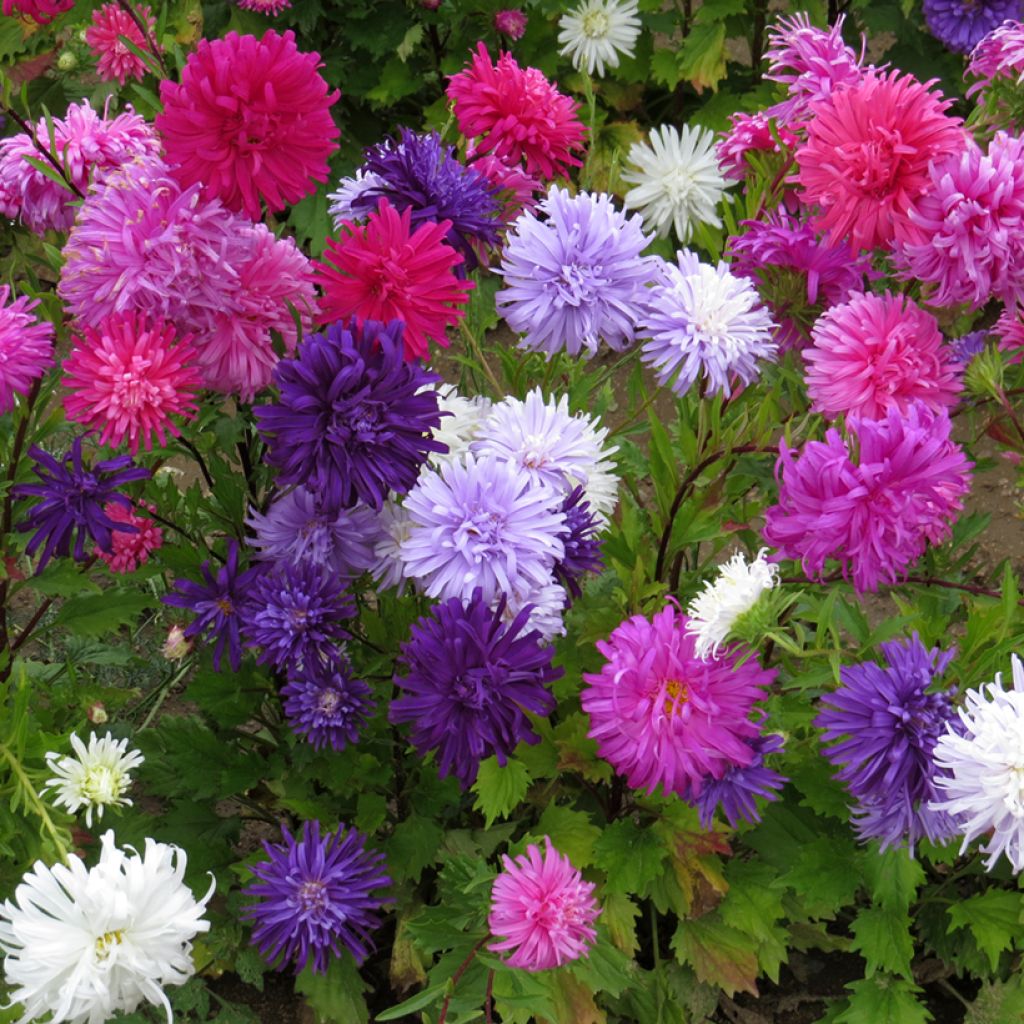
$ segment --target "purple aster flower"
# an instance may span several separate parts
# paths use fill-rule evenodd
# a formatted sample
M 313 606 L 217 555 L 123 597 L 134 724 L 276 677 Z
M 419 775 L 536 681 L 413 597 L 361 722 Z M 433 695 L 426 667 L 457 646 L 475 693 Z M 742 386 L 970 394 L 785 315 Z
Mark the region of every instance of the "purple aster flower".
M 923 11 L 928 28 L 932 35 L 954 52 L 968 54 L 987 35 L 1008 20 L 1013 21 L 1020 19 L 1022 11 L 1021 0 L 923 0 Z
M 572 598 L 579 598 L 583 594 L 579 582 L 586 573 L 598 574 L 603 570 L 602 544 L 597 538 L 598 522 L 584 496 L 583 487 L 576 486 L 563 500 L 561 510 L 565 517 L 564 531 L 561 535 L 564 547 L 564 555 L 556 563 L 553 570 L 555 578 L 561 583 Z
M 280 483 L 305 486 L 319 496 L 324 512 L 355 506 L 359 500 L 379 511 L 390 489 L 403 494 L 411 488 L 430 452 L 443 452 L 446 446 L 432 439 L 431 432 L 441 424 L 436 390 L 423 387 L 440 379 L 417 364 L 404 361 L 400 321 L 383 325 L 370 321 L 359 327 L 330 326 L 325 333 L 307 336 L 296 358 L 279 362 L 273 377 L 280 391 L 278 403 L 255 409 L 261 433 L 268 444 L 267 462 L 278 469 Z
M 257 880 L 242 891 L 259 901 L 243 909 L 242 914 L 253 922 L 251 941 L 278 971 L 293 963 L 296 975 L 309 966 L 314 973 L 326 973 L 331 958 L 341 956 L 344 945 L 361 964 L 373 947 L 369 932 L 380 925 L 379 910 L 388 899 L 373 895 L 373 891 L 391 885 L 382 853 L 366 849 L 366 837 L 355 829 L 339 825 L 337 832 L 321 836 L 319 822 L 306 821 L 298 840 L 282 825 L 283 844 L 263 843 L 268 858 L 250 866 Z
M 411 208 L 412 226 L 418 226 L 422 221 L 451 222 L 445 240 L 464 255 L 466 261 L 454 269 L 461 276 L 479 264 L 475 243 L 482 247 L 495 245 L 498 239 L 500 204 L 496 197 L 497 189 L 480 171 L 464 166 L 455 158 L 453 145 L 442 145 L 438 132 L 417 133 L 401 128 L 400 140 L 388 139 L 366 151 L 362 172 L 377 179 L 376 183 L 360 191 L 350 204 L 356 217 L 375 209 L 381 197 L 385 197 L 399 213 Z
M 164 603 L 192 611 L 196 617 L 185 629 L 185 637 L 190 639 L 201 635 L 208 641 L 214 640 L 213 665 L 218 672 L 225 645 L 228 649 L 229 664 L 234 672 L 239 670 L 242 656 L 241 625 L 241 612 L 252 585 L 264 572 L 264 568 L 250 568 L 239 574 L 238 568 L 239 546 L 232 539 L 228 544 L 227 560 L 213 576 L 208 559 L 201 566 L 203 581 L 199 583 L 186 579 L 175 580 L 175 590 L 163 598 Z
M 408 672 L 394 681 L 406 693 L 392 703 L 389 718 L 394 723 L 412 722 L 412 743 L 420 754 L 438 750 L 440 776 L 456 775 L 465 789 L 474 782 L 481 760 L 493 754 L 502 765 L 520 741 L 534 743 L 539 740 L 525 712 L 546 716 L 554 710 L 555 702 L 547 687 L 564 672 L 552 666 L 552 648 L 542 646 L 539 632 L 522 632 L 530 613 L 526 607 L 507 625 L 503 623 L 504 600 L 491 610 L 478 587 L 466 603 L 456 597 L 440 604 L 413 626 L 409 640 L 403 646 L 398 660 Z
M 822 740 L 832 744 L 822 750 L 827 759 L 842 768 L 837 774 L 860 805 L 854 812 L 860 837 L 880 839 L 883 849 L 907 841 L 911 848 L 923 835 L 935 840 L 953 834 L 949 818 L 928 809 L 928 803 L 939 796 L 934 780 L 937 768 L 932 755 L 938 738 L 956 718 L 951 691 L 928 692 L 953 659 L 956 650 L 925 649 L 916 632 L 911 639 L 880 644 L 886 663 L 866 662 L 840 668 L 841 687 L 821 699 L 825 707 L 814 723 L 823 729 Z
M 339 752 L 358 739 L 359 730 L 364 726 L 374 706 L 370 698 L 371 690 L 366 683 L 352 676 L 350 664 L 339 655 L 329 664 L 316 666 L 291 675 L 287 684 L 281 691 L 285 713 L 290 727 L 295 734 L 305 738 L 317 751 L 328 746 Z
M 86 545 L 90 540 L 106 553 L 112 548 L 112 531 L 135 533 L 138 529 L 126 522 L 115 521 L 106 514 L 103 507 L 110 501 L 130 511 L 134 508 L 129 498 L 117 492 L 118 487 L 150 477 L 149 469 L 133 466 L 131 457 L 127 455 L 95 463 L 90 469 L 83 464 L 82 438 L 78 436 L 67 454 L 58 459 L 35 445 L 28 452 L 36 464 L 32 470 L 41 482 L 16 485 L 11 493 L 14 498 L 36 497 L 40 499 L 17 528 L 21 532 L 35 531 L 26 548 L 26 554 L 31 557 L 42 546 L 43 553 L 36 571 L 41 571 L 53 556 L 73 556 L 78 562 L 86 559 Z M 75 536 L 73 553 L 71 542 L 73 532 Z
M 731 827 L 736 828 L 742 820 L 755 824 L 761 820 L 757 808 L 755 796 L 771 801 L 777 800 L 777 792 L 786 782 L 785 778 L 764 764 L 765 755 L 781 752 L 784 744 L 783 737 L 776 734 L 760 735 L 748 743 L 753 755 L 751 761 L 745 765 L 732 764 L 721 778 L 708 777 L 694 801 L 698 809 L 701 826 L 710 830 L 716 810 L 720 807 Z
M 965 368 L 970 364 L 974 357 L 984 351 L 989 334 L 988 330 L 976 330 L 951 341 L 950 345 L 953 353 L 953 358 Z
M 480 587 L 487 602 L 503 594 L 537 589 L 551 582 L 554 564 L 565 555 L 562 535 L 566 516 L 558 509 L 561 498 L 544 483 L 533 480 L 526 470 L 502 458 L 469 455 L 422 476 L 403 504 L 409 518 L 408 533 L 400 548 L 406 577 L 418 579 L 428 597 L 468 598 Z

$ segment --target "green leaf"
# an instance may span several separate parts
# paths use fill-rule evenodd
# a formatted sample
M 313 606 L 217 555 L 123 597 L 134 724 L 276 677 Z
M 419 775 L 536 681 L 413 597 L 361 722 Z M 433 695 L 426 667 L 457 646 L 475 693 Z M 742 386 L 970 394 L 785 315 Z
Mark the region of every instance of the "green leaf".
M 387 856 L 390 874 L 397 884 L 407 880 L 418 882 L 425 868 L 434 863 L 443 834 L 441 827 L 434 821 L 414 813 L 397 825 L 387 844 Z
M 79 596 L 89 593 L 101 593 L 101 588 L 81 571 L 80 567 L 71 561 L 59 560 L 52 560 L 40 574 L 31 578 L 27 583 L 35 592 L 52 597 L 68 597 Z
M 307 1004 L 314 1010 L 318 1024 L 368 1024 L 370 1018 L 363 994 L 368 987 L 362 979 L 352 956 L 346 954 L 331 959 L 326 974 L 315 974 L 307 967 L 295 980 L 295 988 L 298 993 L 305 995 Z
M 665 86 L 670 90 L 674 90 L 682 78 L 682 73 L 679 67 L 676 50 L 662 49 L 654 52 L 651 59 L 651 75 L 654 81 Z
M 912 858 L 906 848 L 890 848 L 883 852 L 872 849 L 865 852 L 862 862 L 863 871 L 875 905 L 894 910 L 906 910 L 916 898 L 918 888 L 925 880 L 925 872 L 919 861 Z
M 709 87 L 716 92 L 718 83 L 726 74 L 725 47 L 726 30 L 723 22 L 714 22 L 709 24 L 695 24 L 685 40 L 678 57 L 679 69 L 682 76 L 699 92 Z
M 481 811 L 485 814 L 486 827 L 490 828 L 496 818 L 504 818 L 520 803 L 525 796 L 531 782 L 529 771 L 522 762 L 511 759 L 503 766 L 492 756 L 481 762 L 477 778 L 472 788 L 477 795 L 473 808 Z
M 1000 889 L 990 889 L 949 906 L 950 931 L 956 928 L 968 927 L 979 947 L 987 955 L 993 972 L 997 969 L 1001 953 L 1010 949 L 1022 934 L 1021 922 L 1024 911 L 1024 894 Z
M 269 967 L 255 948 L 246 946 L 240 949 L 235 959 L 235 970 L 242 981 L 262 991 L 264 987 L 264 975 Z
M 54 624 L 64 626 L 76 635 L 97 636 L 113 631 L 123 625 L 135 623 L 141 612 L 153 606 L 154 597 L 139 593 L 108 591 L 102 594 L 72 598 L 63 604 L 54 619 Z
M 931 1013 L 917 1000 L 915 993 L 921 991 L 910 982 L 884 975 L 877 975 L 873 977 L 854 982 L 847 987 L 850 992 L 849 1004 L 845 1011 L 835 1018 L 835 1024 L 925 1024 L 932 1019 Z
M 908 977 L 911 972 L 911 962 L 914 952 L 913 942 L 910 932 L 910 919 L 906 911 L 899 912 L 882 907 L 873 906 L 861 909 L 851 927 L 854 937 L 851 948 L 861 953 L 867 964 L 867 975 L 871 976 L 880 970 Z
M 545 809 L 538 823 L 531 831 L 537 837 L 550 836 L 553 844 L 559 851 L 569 857 L 575 867 L 580 868 L 594 864 L 594 845 L 601 835 L 601 830 L 593 824 L 589 815 L 584 812 L 551 803 Z
M 1022 1024 L 1024 1020 L 1024 989 L 1020 974 L 1015 974 L 1006 982 L 984 982 L 977 996 L 968 1010 L 963 1024 Z
M 640 914 L 640 909 L 628 895 L 619 893 L 603 893 L 601 901 L 602 910 L 601 921 L 608 931 L 611 941 L 628 956 L 633 956 L 639 947 L 639 941 L 636 932 L 636 921 Z
M 725 874 L 729 889 L 716 910 L 723 922 L 754 940 L 760 969 L 777 983 L 779 975 L 779 967 L 787 958 L 787 931 L 779 922 L 785 915 L 783 904 L 784 888 L 777 883 L 775 872 L 770 866 L 752 861 L 729 861 Z
M 70 184 L 49 162 L 26 155 L 22 153 L 22 159 L 28 163 L 45 176 L 60 186 L 66 191 L 73 196 L 74 192 Z
M 640 827 L 630 819 L 622 818 L 608 826 L 595 844 L 595 862 L 607 875 L 606 887 L 608 891 L 632 894 L 641 897 L 645 896 L 649 885 L 660 873 L 663 860 L 667 857 L 668 851 L 652 830 Z
M 400 1020 L 441 1000 L 448 986 L 447 979 L 443 982 L 429 987 L 397 1005 L 375 1016 L 374 1021 L 381 1022 Z
M 741 932 L 723 923 L 715 913 L 701 918 L 680 921 L 671 944 L 678 960 L 693 967 L 699 981 L 717 985 L 730 996 L 741 990 L 757 996 L 756 978 L 759 972 L 755 941 Z

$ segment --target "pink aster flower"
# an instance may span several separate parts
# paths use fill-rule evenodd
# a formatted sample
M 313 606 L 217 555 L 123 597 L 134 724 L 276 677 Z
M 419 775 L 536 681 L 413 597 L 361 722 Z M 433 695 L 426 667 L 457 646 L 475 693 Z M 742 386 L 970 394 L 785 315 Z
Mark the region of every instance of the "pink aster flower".
M 834 91 L 828 99 L 810 103 L 813 115 L 807 123 L 808 142 L 796 153 L 803 202 L 819 206 L 817 225 L 838 240 L 848 238 L 855 249 L 887 247 L 907 230 L 909 206 L 930 187 L 929 163 L 962 151 L 968 142 L 960 119 L 945 115 L 950 102 L 911 76 L 869 69 L 858 84 Z
M 794 149 L 799 141 L 798 136 L 783 124 L 776 122 L 774 136 L 771 128 L 772 120 L 767 111 L 759 111 L 752 114 L 741 112 L 730 115 L 731 127 L 722 133 L 722 137 L 716 149 L 720 169 L 726 178 L 743 181 L 750 169 L 746 155 L 751 152 L 764 152 L 777 154 L 781 153 L 776 136 L 790 150 Z
M 806 381 L 814 410 L 833 418 L 844 413 L 870 419 L 884 418 L 892 409 L 905 413 L 917 401 L 936 412 L 952 405 L 961 389 L 960 368 L 950 347 L 945 344 L 936 320 L 907 297 L 888 293 L 882 295 L 858 294 L 821 316 L 812 330 L 812 346 L 802 353 L 807 364 Z
M 286 9 L 290 9 L 292 5 L 290 0 L 236 0 L 237 6 L 242 9 L 254 11 L 269 16 L 276 16 Z
M 446 93 L 455 105 L 455 115 L 460 130 L 467 139 L 476 139 L 477 152 L 494 154 L 512 165 L 524 160 L 527 172 L 548 180 L 568 174 L 569 168 L 582 165 L 575 153 L 582 150 L 586 129 L 577 117 L 578 104 L 563 94 L 538 70 L 532 67 L 522 68 L 509 53 L 502 54 L 496 64 L 492 63 L 485 45 L 480 42 L 467 68 L 450 79 Z
M 74 0 L 2 0 L 2 12 L 4 16 L 20 15 L 31 19 L 42 25 L 48 24 L 59 15 L 68 11 L 74 7 Z
M 324 292 L 320 310 L 325 321 L 355 317 L 358 321 L 373 320 L 383 322 L 400 319 L 405 325 L 403 341 L 406 359 L 427 358 L 429 340 L 447 348 L 446 328 L 457 324 L 474 283 L 458 279 L 452 270 L 464 257 L 444 241 L 451 223 L 426 221 L 411 232 L 411 207 L 399 213 L 383 198 L 362 226 L 351 221 L 342 222 L 342 238 L 328 241 L 323 263 L 314 263 Z
M 998 78 L 1019 84 L 1024 76 L 1024 25 L 1019 21 L 1008 20 L 980 40 L 971 53 L 966 76 L 977 79 L 967 90 L 968 98 L 983 92 Z M 979 103 L 985 98 L 981 95 Z
M 507 36 L 514 41 L 521 39 L 525 33 L 528 19 L 524 12 L 518 9 L 501 9 L 494 14 L 494 29 L 499 33 Z
M 607 659 L 599 674 L 586 674 L 580 703 L 592 721 L 588 735 L 597 741 L 599 755 L 625 776 L 629 786 L 651 792 L 660 786 L 666 794 L 675 793 L 684 798 L 697 798 L 707 780 L 722 778 L 732 767 L 748 765 L 753 756 L 749 743 L 760 731 L 750 717 L 755 703 L 774 679 L 775 670 L 763 670 L 753 658 L 739 664 L 737 648 L 725 649 L 719 660 L 705 661 L 696 653 L 696 637 L 687 631 L 689 620 L 670 603 L 650 620 L 638 614 L 620 624 L 606 641 L 597 642 L 598 651 Z
M 467 150 L 468 166 L 478 171 L 494 186 L 498 189 L 497 198 L 503 201 L 500 215 L 503 222 L 509 224 L 523 211 L 532 209 L 538 204 L 537 194 L 546 191 L 540 179 L 534 175 L 526 173 L 521 164 L 511 164 L 491 153 L 477 155 L 471 143 Z
M 32 312 L 40 302 L 21 295 L 8 305 L 11 289 L 7 286 L 0 286 L 0 415 L 14 408 L 14 394 L 26 395 L 34 382 L 53 364 L 53 344 L 54 330 L 52 324 L 37 320 Z
M 271 211 L 278 211 L 310 194 L 328 175 L 327 159 L 337 148 L 338 130 L 328 110 L 340 96 L 339 90 L 331 91 L 316 70 L 322 66 L 318 53 L 301 53 L 296 46 L 294 33 L 268 30 L 261 39 L 230 32 L 222 39 L 201 40 L 184 65 L 180 84 L 165 79 L 159 86 L 164 111 L 155 118 L 173 174 L 185 187 L 202 182 L 208 195 L 219 198 L 230 210 L 243 211 L 253 220 L 261 219 L 261 198 Z
M 116 502 L 109 502 L 104 508 L 105 515 L 116 523 L 121 523 L 135 528 L 133 533 L 120 528 L 112 531 L 112 543 L 109 551 L 104 551 L 97 547 L 95 552 L 107 565 L 112 572 L 119 574 L 129 574 L 148 561 L 151 552 L 161 547 L 163 536 L 161 528 L 148 516 L 138 514 Z M 154 511 L 153 507 L 147 503 L 142 503 L 146 509 Z
M 1024 361 L 1024 322 L 1021 318 L 1021 309 L 1003 311 L 992 330 L 998 340 L 999 349 L 1008 354 L 1008 363 L 1013 364 L 1018 364 Z
M 128 78 L 141 79 L 149 72 L 146 63 L 121 42 L 120 37 L 125 37 L 141 50 L 151 53 L 149 38 L 154 38 L 156 25 L 149 7 L 142 4 L 134 8 L 148 29 L 148 39 L 130 15 L 115 3 L 108 3 L 93 11 L 91 26 L 85 31 L 85 40 L 97 61 L 97 71 L 99 78 L 105 81 L 116 80 L 123 86 Z
M 597 935 L 593 923 L 601 913 L 593 894 L 594 884 L 584 881 L 569 859 L 554 848 L 549 837 L 544 836 L 545 848 L 543 854 L 535 844 L 527 845 L 526 853 L 513 858 L 503 854 L 503 871 L 495 880 L 492 890 L 488 926 L 495 937 L 501 940 L 487 946 L 493 952 L 514 951 L 505 964 L 532 972 L 557 967 L 586 956 Z
M 169 434 L 177 437 L 179 430 L 169 417 L 177 415 L 192 419 L 197 409 L 195 395 L 201 381 L 194 364 L 196 354 L 189 335 L 175 342 L 175 327 L 159 318 L 152 321 L 144 313 L 113 314 L 96 329 L 87 326 L 64 364 L 64 407 L 69 420 L 82 423 L 99 435 L 99 444 L 117 447 L 127 440 L 129 450 L 134 456 L 142 445 L 151 450 L 154 434 L 163 447 Z

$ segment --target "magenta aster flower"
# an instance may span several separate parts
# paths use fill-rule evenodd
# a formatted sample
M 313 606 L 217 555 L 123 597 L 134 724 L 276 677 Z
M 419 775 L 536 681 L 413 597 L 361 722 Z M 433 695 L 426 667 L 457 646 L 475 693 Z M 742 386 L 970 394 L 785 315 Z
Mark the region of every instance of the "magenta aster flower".
M 3 0 L 1 9 L 4 16 L 22 15 L 31 19 L 38 24 L 47 25 L 59 15 L 73 9 L 75 0 Z
M 249 10 L 269 16 L 275 17 L 287 9 L 292 8 L 291 0 L 235 0 L 238 7 L 245 10 Z
M 569 859 L 554 848 L 549 837 L 544 836 L 544 853 L 534 844 L 528 845 L 525 853 L 513 858 L 503 854 L 503 872 L 496 878 L 492 888 L 488 927 L 498 940 L 487 947 L 496 952 L 513 951 L 506 965 L 533 972 L 560 966 L 586 956 L 596 937 L 593 924 L 601 912 L 593 893 L 595 884 L 584 881 Z
M 754 706 L 774 680 L 776 670 L 763 670 L 753 657 L 740 664 L 738 648 L 726 649 L 718 660 L 703 661 L 696 653 L 694 637 L 686 631 L 688 619 L 670 603 L 650 620 L 638 614 L 620 624 L 607 640 L 596 644 L 606 661 L 599 674 L 584 673 L 585 686 L 580 697 L 582 708 L 590 716 L 589 736 L 597 741 L 599 755 L 625 776 L 628 786 L 653 792 L 657 789 L 695 800 L 709 779 L 722 779 L 731 767 L 749 765 L 755 756 L 750 743 L 760 732 L 751 716 Z
M 521 39 L 526 30 L 528 19 L 524 12 L 518 9 L 501 9 L 495 13 L 493 21 L 494 27 L 497 32 L 506 36 L 513 41 Z
M 104 508 L 105 515 L 114 523 L 123 523 L 135 529 L 132 533 L 120 528 L 111 533 L 111 548 L 107 552 L 97 547 L 95 554 L 106 563 L 111 572 L 119 574 L 129 574 L 148 561 L 150 554 L 162 546 L 163 532 L 156 522 L 144 513 L 147 508 L 153 510 L 147 503 L 138 503 L 133 507 L 126 507 L 116 502 L 108 502 Z
M 14 395 L 27 395 L 32 385 L 53 363 L 53 349 L 54 327 L 49 322 L 37 320 L 32 312 L 40 302 L 22 295 L 8 303 L 11 292 L 9 286 L 0 286 L 0 415 L 14 408 Z
M 1019 21 L 1008 21 L 996 28 L 978 42 L 970 56 L 966 77 L 977 79 L 967 90 L 968 98 L 980 93 L 978 103 L 983 102 L 989 87 L 1000 80 L 1010 83 L 1019 83 L 1024 70 L 1024 25 Z
M 1006 21 L 1020 19 L 1022 10 L 1020 0 L 923 0 L 922 8 L 929 31 L 949 49 L 957 53 L 969 54 L 980 41 Z
M 739 112 L 730 116 L 730 129 L 724 130 L 716 151 L 720 169 L 724 177 L 739 181 L 744 180 L 750 170 L 746 154 L 753 152 L 780 153 L 779 140 L 790 151 L 796 148 L 800 138 L 784 124 L 776 122 L 772 132 L 772 117 L 766 110 L 752 113 Z
M 128 39 L 140 50 L 150 53 L 150 39 L 155 39 L 156 24 L 149 7 L 145 5 L 133 6 L 136 12 L 148 30 L 148 39 L 133 18 L 116 3 L 107 3 L 93 11 L 91 25 L 85 30 L 85 40 L 97 61 L 97 74 L 100 79 L 106 81 L 116 80 L 123 86 L 128 78 L 142 80 L 149 71 L 146 63 L 121 42 L 121 37 Z
M 351 665 L 340 655 L 327 664 L 314 665 L 289 675 L 288 683 L 281 690 L 284 712 L 291 730 L 318 750 L 328 747 L 337 752 L 356 742 L 374 706 L 369 685 L 352 675 Z
M 537 203 L 537 194 L 542 191 L 542 184 L 539 178 L 526 172 L 520 164 L 510 164 L 491 153 L 477 154 L 471 143 L 467 148 L 467 156 L 470 160 L 469 166 L 477 170 L 484 175 L 495 189 L 502 206 L 500 217 L 504 224 L 510 224 L 524 211 L 533 209 Z

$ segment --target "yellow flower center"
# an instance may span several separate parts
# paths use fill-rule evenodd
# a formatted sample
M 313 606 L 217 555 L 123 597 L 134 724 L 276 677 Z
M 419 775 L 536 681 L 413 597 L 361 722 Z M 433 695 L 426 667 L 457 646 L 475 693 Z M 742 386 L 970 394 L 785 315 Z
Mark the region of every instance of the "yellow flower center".
M 671 717 L 689 700 L 688 688 L 685 683 L 675 679 L 667 680 L 664 711 L 667 716 Z
M 109 957 L 113 949 L 123 941 L 123 931 L 117 930 L 103 934 L 95 940 L 95 948 L 98 961 L 104 961 Z
M 588 38 L 595 39 L 603 38 L 607 35 L 609 28 L 609 20 L 607 15 L 602 11 L 590 11 L 582 18 L 582 28 L 583 32 Z

